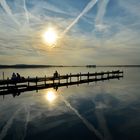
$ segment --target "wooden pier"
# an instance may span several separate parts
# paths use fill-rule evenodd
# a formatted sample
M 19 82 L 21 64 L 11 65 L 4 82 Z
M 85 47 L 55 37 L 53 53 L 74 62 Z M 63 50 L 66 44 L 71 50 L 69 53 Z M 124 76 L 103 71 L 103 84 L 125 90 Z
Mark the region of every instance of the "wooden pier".
M 37 77 L 31 78 L 31 77 L 16 79 L 14 80 L 7 78 L 7 80 L 0 80 L 0 95 L 4 95 L 11 94 L 14 96 L 20 95 L 20 93 L 29 91 L 33 91 L 35 90 L 37 91 L 43 89 L 49 88 L 53 88 L 57 90 L 59 88 L 57 87 L 67 86 L 67 87 L 71 85 L 78 85 L 84 83 L 94 82 L 107 80 L 112 79 L 119 79 L 123 77 L 123 71 L 117 70 L 115 71 L 100 72 L 90 73 L 83 73 L 73 74 L 59 75 L 61 74 L 56 75 L 54 74 L 53 76 L 49 77 L 46 76 L 42 77 Z

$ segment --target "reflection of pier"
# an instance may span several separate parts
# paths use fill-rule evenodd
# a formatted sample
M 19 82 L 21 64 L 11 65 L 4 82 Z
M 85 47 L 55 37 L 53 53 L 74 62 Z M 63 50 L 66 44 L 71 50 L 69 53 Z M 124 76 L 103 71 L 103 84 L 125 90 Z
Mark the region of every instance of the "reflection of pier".
M 55 88 L 57 91 L 58 87 L 59 87 L 79 84 L 92 82 L 101 81 L 112 79 L 118 79 L 122 77 L 123 77 L 123 71 L 116 70 L 118 71 L 102 72 L 88 73 L 82 74 L 80 73 L 76 74 L 56 75 L 55 75 L 51 77 L 40 77 L 30 78 L 30 77 L 23 79 L 24 78 L 15 80 L 8 79 L 6 80 L 0 80 L 0 95 L 14 94 L 12 95 L 14 96 L 18 95 L 22 92 L 32 91 L 37 90 L 35 91 L 42 89 L 51 88 Z

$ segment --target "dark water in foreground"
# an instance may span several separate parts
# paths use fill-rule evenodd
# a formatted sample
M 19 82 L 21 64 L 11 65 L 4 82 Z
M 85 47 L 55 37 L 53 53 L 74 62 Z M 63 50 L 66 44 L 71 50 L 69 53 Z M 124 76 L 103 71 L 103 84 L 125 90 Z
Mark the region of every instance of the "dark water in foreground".
M 3 101 L 3 97 L 0 97 L 0 140 L 27 140 L 31 139 L 38 140 L 54 140 L 58 139 L 65 140 L 91 140 L 95 139 L 116 140 L 139 140 L 140 138 L 140 80 L 140 68 L 121 68 L 121 70 L 124 70 L 124 78 L 120 80 L 113 80 L 101 82 L 79 85 L 81 86 L 73 86 L 66 88 L 67 87 L 59 88 L 57 92 L 53 89 L 48 89 L 39 91 L 38 93 L 34 92 L 23 93 L 15 98 L 10 95 L 6 96 Z M 0 72 L 1 76 L 4 70 L 6 77 L 11 75 L 13 71 L 18 72 L 25 77 L 29 75 L 32 76 L 44 76 L 46 73 L 48 76 L 52 75 L 56 68 L 49 68 L 47 69 L 13 69 L 1 70 Z M 90 68 L 57 68 L 58 72 L 62 74 L 70 73 L 85 72 L 92 72 L 99 71 L 114 70 L 118 68 L 98 68 L 94 69 Z

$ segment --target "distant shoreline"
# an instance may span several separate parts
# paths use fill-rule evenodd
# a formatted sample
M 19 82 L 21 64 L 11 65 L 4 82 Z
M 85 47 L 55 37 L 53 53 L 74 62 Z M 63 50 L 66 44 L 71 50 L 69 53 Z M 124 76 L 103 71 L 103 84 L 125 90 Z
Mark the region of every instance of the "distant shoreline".
M 95 66 L 98 67 L 140 67 L 140 65 L 97 65 L 99 66 Z
M 32 68 L 45 68 L 60 67 L 85 67 L 89 68 L 104 67 L 140 67 L 140 65 L 90 65 L 80 66 L 76 65 L 78 66 L 74 65 L 68 65 L 70 66 L 61 65 L 30 65 L 22 64 L 19 64 L 15 65 L 0 65 L 0 69 L 6 69 L 11 68 L 22 69 L 27 68 L 25 69 Z
M 91 65 L 81 66 L 71 65 L 67 66 L 59 65 L 32 65 L 20 64 L 22 65 L 18 64 L 20 65 L 16 64 L 18 65 L 0 65 L 0 69 L 4 69 L 13 68 L 19 69 L 30 68 L 46 68 L 59 67 L 94 67 L 95 69 L 96 65 Z

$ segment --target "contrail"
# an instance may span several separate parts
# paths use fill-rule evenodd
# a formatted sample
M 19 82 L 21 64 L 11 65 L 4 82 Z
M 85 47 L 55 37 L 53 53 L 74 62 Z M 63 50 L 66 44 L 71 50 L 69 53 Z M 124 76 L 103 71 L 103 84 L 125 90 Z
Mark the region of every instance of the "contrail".
M 18 113 L 21 109 L 20 107 L 13 115 L 12 117 L 11 115 L 11 117 L 6 124 L 2 130 L 0 134 L 0 140 L 2 140 L 6 135 L 8 130 L 11 126 L 13 122 L 14 119 Z
M 23 0 L 24 4 L 24 8 L 25 14 L 27 20 L 28 26 L 29 24 L 29 18 L 28 11 L 26 5 L 26 0 Z
M 83 11 L 79 14 L 73 22 L 66 28 L 62 34 L 63 35 L 67 33 L 79 20 L 82 16 L 88 12 L 97 2 L 99 0 L 91 0 L 86 6 Z
M 102 25 L 103 19 L 104 16 L 106 12 L 106 8 L 109 2 L 109 0 L 101 0 L 99 4 L 99 7 L 95 21 L 96 26 L 101 25 Z
M 30 118 L 30 108 L 26 106 L 25 105 L 25 110 L 27 114 L 26 119 L 24 130 L 24 134 L 22 139 L 24 140 L 26 136 L 28 123 Z
M 10 8 L 6 2 L 5 0 L 1 0 L 0 3 L 3 8 L 6 12 L 11 18 L 11 20 L 12 18 L 14 22 L 19 26 L 20 26 L 20 24 L 14 17 Z
M 104 136 L 104 140 L 112 140 L 112 137 L 106 123 L 106 121 L 103 114 L 101 109 L 97 110 L 96 109 L 95 113 L 99 123 L 100 129 L 103 130 Z
M 84 124 L 90 131 L 94 132 L 95 135 L 101 140 L 103 140 L 103 137 L 97 129 L 95 129 L 95 128 L 90 122 L 80 115 L 80 114 L 76 109 L 72 107 L 70 103 L 61 96 L 61 97 L 63 101 L 66 105 L 68 107 L 79 117 Z

